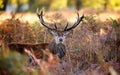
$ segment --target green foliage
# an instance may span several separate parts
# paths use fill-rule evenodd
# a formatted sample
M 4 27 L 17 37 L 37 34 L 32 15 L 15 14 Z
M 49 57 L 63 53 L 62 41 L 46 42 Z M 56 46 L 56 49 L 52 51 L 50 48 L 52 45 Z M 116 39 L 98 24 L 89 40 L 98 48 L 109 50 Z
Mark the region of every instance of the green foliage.
M 3 0 L 0 0 L 0 8 L 3 8 L 4 7 L 3 2 Z
M 45 9 L 49 9 L 50 5 L 52 1 L 53 0 L 29 0 L 30 10 L 35 11 L 36 11 L 37 8 L 41 8 L 40 9 L 44 7 Z
M 67 6 L 67 4 L 68 0 L 63 0 L 57 1 L 59 0 L 53 0 L 53 1 L 50 6 L 50 10 L 51 9 L 55 10 L 53 9 L 60 9 L 68 7 Z
M 68 6 L 70 7 L 74 7 L 75 5 L 75 0 L 68 0 Z
M 119 25 L 117 21 L 112 19 L 113 23 L 112 24 L 112 28 L 117 29 Z
M 18 6 L 18 10 L 20 5 L 21 6 L 23 4 L 29 4 L 29 10 L 34 11 L 36 11 L 37 8 L 43 8 L 43 7 L 48 10 L 51 9 L 52 10 L 56 10 L 63 9 L 68 7 L 72 7 L 79 8 L 84 7 L 98 9 L 98 8 L 103 9 L 112 9 L 119 10 L 120 8 L 120 1 L 118 0 L 59 0 L 61 1 L 57 0 L 8 0 L 8 3 L 14 5 L 14 6 Z M 3 7 L 3 0 L 1 0 L 0 3 L 0 8 Z
M 109 9 L 120 10 L 120 1 L 118 0 L 109 0 L 109 4 L 108 7 Z
M 8 0 L 8 4 L 9 4 L 17 6 L 17 0 Z
M 56 10 L 68 7 L 76 7 L 77 9 L 77 7 L 76 3 L 80 5 L 81 6 L 91 8 L 93 8 L 98 9 L 96 8 L 105 9 L 103 8 L 110 9 L 118 9 L 116 10 L 120 9 L 120 1 L 116 0 L 79 0 L 81 1 L 75 0 L 63 0 L 59 1 L 57 0 L 53 0 L 47 1 L 49 0 L 43 0 L 37 1 L 35 0 L 34 2 L 36 6 L 37 3 L 40 7 L 44 7 L 48 9 Z M 32 1 L 31 3 L 33 4 Z M 78 2 L 80 3 L 77 3 Z
M 120 30 L 120 25 L 118 21 L 113 19 L 111 19 L 112 21 L 112 26 L 111 24 L 112 28 L 114 28 L 116 32 L 116 35 L 117 43 L 119 43 L 120 39 L 120 32 L 119 34 Z M 120 45 L 118 45 L 118 46 L 119 46 Z
M 62 9 L 68 7 L 76 7 L 77 9 L 78 5 L 81 6 L 85 7 L 99 9 L 97 8 L 104 9 L 112 9 L 119 10 L 120 8 L 120 1 L 118 0 L 78 0 L 80 1 L 76 0 L 60 0 L 62 1 L 54 0 L 29 0 L 30 6 L 30 8 L 31 6 L 33 10 L 38 7 L 40 8 L 45 7 L 46 9 L 50 9 L 55 10 Z
M 82 5 L 85 7 L 93 8 L 97 9 L 98 8 L 104 9 L 104 8 L 108 9 L 112 9 L 119 10 L 120 8 L 120 1 L 118 0 L 82 0 Z
M 8 3 L 16 6 L 19 4 L 27 4 L 29 0 L 8 0 Z
M 103 6 L 105 2 L 104 0 L 82 0 L 83 7 L 84 6 L 90 8 L 95 8 L 95 9 L 99 8 L 103 8 Z
M 60 0 L 62 1 L 54 0 L 29 0 L 30 10 L 36 11 L 37 8 L 42 8 L 45 7 L 43 8 L 48 9 L 55 10 L 65 8 L 67 7 L 67 1 L 69 0 Z
M 5 70 L 7 73 L 7 70 L 10 74 L 11 75 L 28 75 L 28 73 L 26 69 L 25 68 L 25 63 L 27 59 L 26 57 L 16 52 L 10 52 L 8 49 L 4 50 L 1 46 L 0 49 L 0 70 Z

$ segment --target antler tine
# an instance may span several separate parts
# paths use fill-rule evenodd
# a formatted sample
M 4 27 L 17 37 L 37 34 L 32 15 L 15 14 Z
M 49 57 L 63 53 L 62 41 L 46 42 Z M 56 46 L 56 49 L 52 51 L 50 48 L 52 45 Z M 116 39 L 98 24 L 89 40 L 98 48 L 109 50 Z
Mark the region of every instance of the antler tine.
M 66 30 L 68 26 L 68 21 L 66 27 L 65 25 L 64 32 Z
M 43 11 L 41 11 L 40 15 L 38 12 L 38 8 L 36 12 L 37 14 L 37 15 L 39 18 L 42 25 L 51 30 L 54 30 L 48 26 L 45 22 L 43 18 Z
M 55 22 L 54 25 L 55 29 L 57 29 L 57 26 Z
M 77 14 L 78 18 L 76 23 L 73 23 L 75 24 L 71 27 L 67 28 L 67 26 L 66 26 L 64 31 L 68 31 L 75 28 L 78 24 L 79 26 L 79 23 L 83 20 L 84 16 L 84 14 L 80 17 L 79 18 L 79 13 L 77 11 Z

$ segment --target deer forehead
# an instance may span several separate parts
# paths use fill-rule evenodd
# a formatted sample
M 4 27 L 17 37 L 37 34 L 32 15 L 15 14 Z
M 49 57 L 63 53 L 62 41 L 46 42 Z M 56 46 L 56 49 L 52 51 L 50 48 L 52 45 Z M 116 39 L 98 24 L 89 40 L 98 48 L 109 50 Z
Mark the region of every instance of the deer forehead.
M 63 36 L 64 34 L 64 32 L 62 31 L 58 31 L 57 34 L 59 36 Z

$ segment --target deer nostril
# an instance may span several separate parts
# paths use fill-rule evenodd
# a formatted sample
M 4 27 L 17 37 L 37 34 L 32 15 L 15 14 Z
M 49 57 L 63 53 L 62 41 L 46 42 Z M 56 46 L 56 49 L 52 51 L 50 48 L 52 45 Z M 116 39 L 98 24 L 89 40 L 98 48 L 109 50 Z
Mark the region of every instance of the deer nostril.
M 61 42 L 64 40 L 61 38 L 58 40 Z

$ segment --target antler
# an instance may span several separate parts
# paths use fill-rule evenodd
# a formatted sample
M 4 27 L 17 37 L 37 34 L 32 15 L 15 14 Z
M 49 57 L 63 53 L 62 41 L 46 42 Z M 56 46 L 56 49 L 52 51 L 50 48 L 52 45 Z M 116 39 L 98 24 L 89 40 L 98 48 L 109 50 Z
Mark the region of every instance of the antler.
M 80 17 L 79 18 L 79 13 L 77 11 L 77 14 L 78 18 L 76 23 L 73 23 L 75 24 L 71 27 L 67 28 L 68 26 L 68 22 L 67 24 L 64 30 L 64 31 L 68 31 L 74 29 L 78 24 L 79 26 L 79 23 L 83 20 L 84 16 L 84 14 Z
M 47 23 L 46 24 L 43 18 L 43 11 L 41 11 L 40 15 L 38 12 L 38 8 L 36 12 L 38 17 L 39 17 L 41 24 L 50 30 L 55 30 L 55 29 L 48 26 Z M 55 23 L 55 28 L 57 28 L 56 24 Z
M 41 11 L 40 15 L 38 12 L 38 8 L 36 12 L 38 17 L 39 17 L 41 24 L 50 30 L 57 30 L 56 22 L 55 25 L 54 23 L 55 28 L 52 28 L 47 25 L 47 22 L 46 24 L 43 18 L 43 11 Z M 78 24 L 79 26 L 79 23 L 83 20 L 84 16 L 84 14 L 80 17 L 79 18 L 79 13 L 77 11 L 77 14 L 78 18 L 76 24 L 75 22 L 73 26 L 68 28 L 68 22 L 63 31 L 68 31 L 74 29 Z M 59 31 L 59 30 L 58 29 L 58 31 Z

